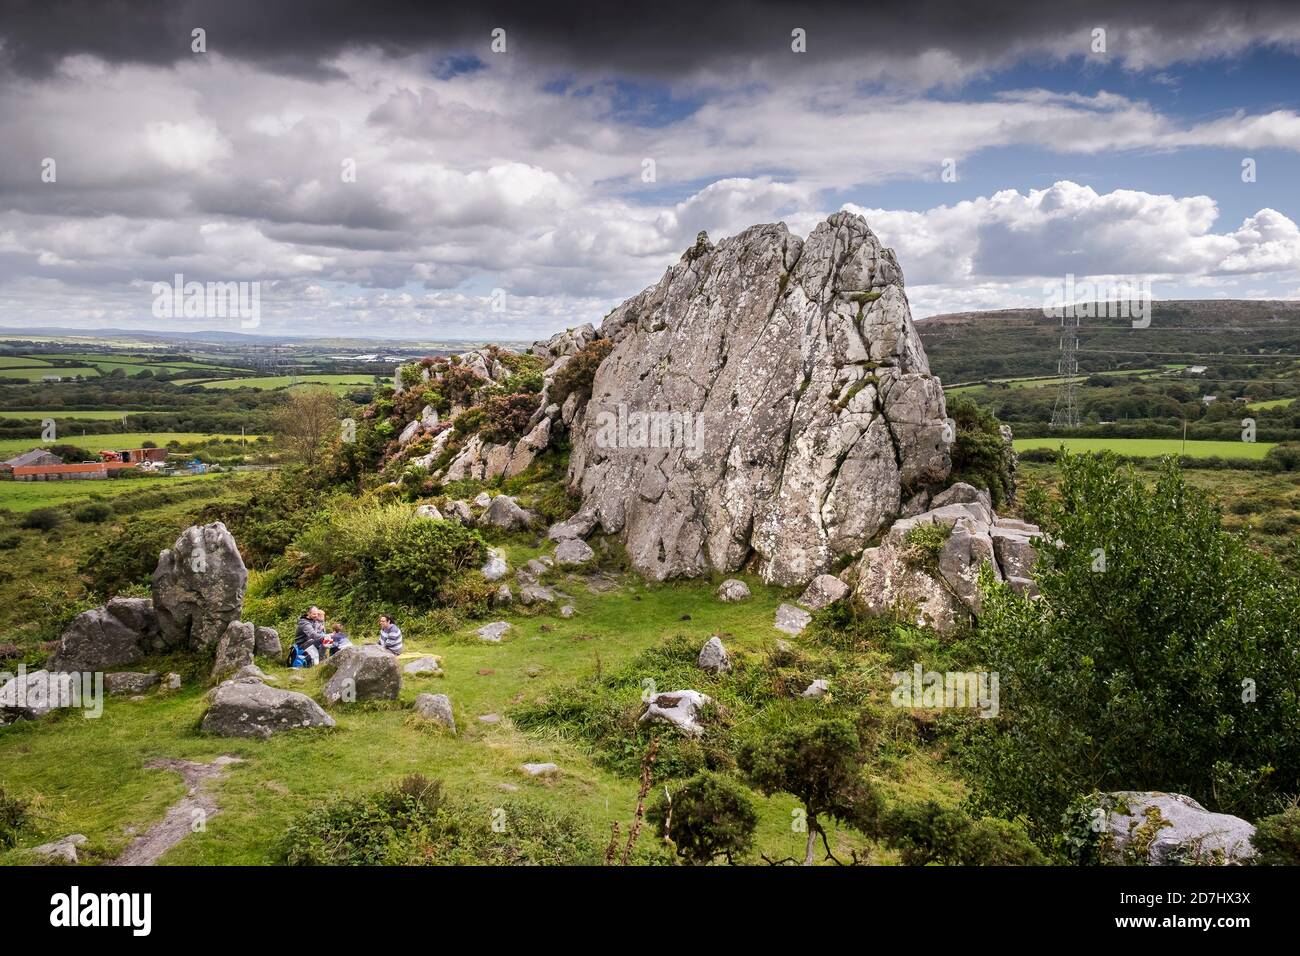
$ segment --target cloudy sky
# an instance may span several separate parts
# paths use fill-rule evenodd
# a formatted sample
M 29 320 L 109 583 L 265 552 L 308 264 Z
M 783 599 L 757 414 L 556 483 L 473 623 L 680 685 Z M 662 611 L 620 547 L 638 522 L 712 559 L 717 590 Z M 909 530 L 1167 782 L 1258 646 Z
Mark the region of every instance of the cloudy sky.
M 660 276 L 702 228 L 716 240 L 754 223 L 782 220 L 801 235 L 834 209 L 855 209 L 898 254 L 915 314 L 1042 304 L 1044 282 L 1065 276 L 1150 276 L 1156 298 L 1300 298 L 1300 4 L 1094 3 L 1059 12 L 1042 3 L 808 3 L 789 10 L 772 3 L 613 4 L 605 15 L 565 2 L 438 11 L 436 4 L 206 2 L 107 4 L 83 0 L 0 0 L 0 326 L 241 330 L 239 319 L 155 317 L 153 285 L 181 273 L 188 282 L 260 282 L 262 333 L 527 340 L 601 316 Z

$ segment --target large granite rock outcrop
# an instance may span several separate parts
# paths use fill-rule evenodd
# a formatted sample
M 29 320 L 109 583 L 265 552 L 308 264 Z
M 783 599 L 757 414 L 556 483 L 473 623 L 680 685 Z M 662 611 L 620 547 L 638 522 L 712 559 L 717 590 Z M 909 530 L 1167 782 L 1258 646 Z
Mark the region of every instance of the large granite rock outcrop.
M 837 557 L 858 552 L 893 520 L 914 491 L 943 482 L 951 466 L 941 383 L 932 376 L 904 294 L 901 269 L 860 217 L 842 212 L 831 216 L 802 241 L 781 223 L 755 226 L 714 246 L 704 234 L 658 282 L 611 313 L 600 330 L 615 345 L 596 373 L 590 400 L 573 421 L 569 483 L 584 502 L 580 512 L 625 541 L 634 567 L 652 579 L 735 571 L 753 559 L 766 582 L 801 585 L 829 569 Z
M 865 551 L 856 565 L 855 597 L 869 610 L 879 613 L 907 612 L 919 623 L 946 633 L 980 614 L 978 578 L 981 567 L 988 564 L 995 581 L 1006 581 L 1017 593 L 1033 595 L 1037 589 L 1031 576 L 1043 536 L 1038 527 L 1014 518 L 999 518 L 991 508 L 987 493 L 960 482 L 933 498 L 935 507 L 894 523 L 878 545 Z M 941 532 L 931 538 L 939 543 L 934 553 L 928 553 L 917 531 L 933 525 Z

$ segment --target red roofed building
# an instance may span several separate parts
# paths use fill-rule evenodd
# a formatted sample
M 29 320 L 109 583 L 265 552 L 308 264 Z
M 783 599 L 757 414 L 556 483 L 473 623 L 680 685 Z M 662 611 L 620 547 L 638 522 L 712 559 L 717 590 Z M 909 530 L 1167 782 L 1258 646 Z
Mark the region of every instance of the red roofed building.
M 107 478 L 110 472 L 126 468 L 138 467 L 132 463 L 114 462 L 92 462 L 88 463 L 51 465 L 19 466 L 13 469 L 14 481 L 90 480 Z

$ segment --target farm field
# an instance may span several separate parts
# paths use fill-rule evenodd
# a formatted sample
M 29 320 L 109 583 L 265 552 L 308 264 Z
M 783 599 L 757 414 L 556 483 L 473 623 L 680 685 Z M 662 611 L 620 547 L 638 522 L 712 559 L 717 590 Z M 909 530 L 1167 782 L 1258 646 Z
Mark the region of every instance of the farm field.
M 100 373 L 97 368 L 90 366 L 62 367 L 50 367 L 0 367 L 0 378 L 39 383 L 42 378 L 47 375 L 58 375 L 64 378 L 79 376 L 86 377 L 97 377 Z
M 58 410 L 0 410 L 0 419 L 27 420 L 41 420 L 47 418 L 54 418 L 58 420 L 76 419 L 85 420 L 120 420 L 125 416 L 148 413 L 137 411 L 126 412 L 109 410 L 82 410 L 62 409 Z
M 1262 460 L 1274 444 L 1265 442 L 1191 440 L 1184 442 L 1178 439 L 1092 438 L 1062 438 L 1046 437 L 1015 439 L 1014 444 L 1016 451 L 1045 448 L 1054 449 L 1063 445 L 1072 453 L 1111 451 L 1121 455 L 1140 457 L 1158 457 L 1166 455 L 1186 455 L 1192 457 L 1212 457 Z
M 289 387 L 293 385 L 318 384 L 337 386 L 352 386 L 373 384 L 374 376 L 351 374 L 305 374 L 297 376 L 270 376 L 212 380 L 194 379 L 177 380 L 176 385 L 198 384 L 207 389 L 226 390 L 244 388 L 267 390 Z
M 37 366 L 48 366 L 49 363 L 41 360 L 22 356 L 5 355 L 0 357 L 0 368 L 23 368 Z
M 184 445 L 210 441 L 240 439 L 239 434 L 209 435 L 197 433 L 113 433 L 107 434 L 79 436 L 74 434 L 59 434 L 58 442 L 77 445 L 83 442 L 94 450 L 101 448 L 138 448 L 147 440 L 162 448 L 174 440 Z M 6 458 L 42 446 L 37 437 L 32 438 L 0 439 L 0 456 Z M 255 442 L 257 435 L 244 436 L 250 444 Z
M 142 478 L 43 482 L 0 481 L 0 510 L 20 513 L 47 507 L 82 504 L 89 501 L 110 500 L 123 495 L 148 489 L 169 490 L 223 480 L 229 477 L 229 472 L 199 475 L 170 477 L 152 476 Z

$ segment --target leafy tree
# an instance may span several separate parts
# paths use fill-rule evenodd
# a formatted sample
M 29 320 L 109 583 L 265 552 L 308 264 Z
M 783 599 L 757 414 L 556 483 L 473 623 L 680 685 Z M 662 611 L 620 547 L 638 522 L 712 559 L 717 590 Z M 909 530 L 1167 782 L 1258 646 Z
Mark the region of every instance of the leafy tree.
M 273 417 L 273 429 L 289 456 L 295 461 L 308 467 L 314 467 L 326 449 L 339 439 L 341 432 L 341 409 L 339 400 L 328 387 L 303 387 L 292 391 L 285 404 Z
M 1011 820 L 1023 814 L 1037 838 L 1051 834 L 1074 796 L 1095 791 L 1155 789 L 1185 793 L 1214 809 L 1253 815 L 1273 809 L 1300 775 L 1300 586 L 1274 563 L 1222 529 L 1217 508 L 1187 483 L 1173 460 L 1166 461 L 1152 487 L 1112 456 L 1062 456 L 1059 497 L 1045 506 L 1047 525 L 1060 546 L 1041 546 L 1035 577 L 1042 595 L 1034 599 L 1017 596 L 985 574 L 978 643 L 988 667 L 1001 675 L 1002 717 L 965 723 L 965 755 L 979 807 Z
M 730 863 L 751 849 L 758 816 L 744 789 L 728 778 L 709 772 L 704 772 L 687 781 L 672 797 L 662 796 L 648 809 L 647 818 L 662 839 L 670 839 L 683 860 L 692 865 L 705 865 L 722 856 Z
M 757 789 L 766 795 L 782 792 L 795 796 L 803 805 L 806 814 L 807 840 L 803 865 L 813 865 L 815 838 L 819 836 L 829 854 L 829 847 L 824 827 L 824 820 L 834 819 L 847 824 L 861 826 L 876 813 L 875 797 L 862 779 L 863 747 L 857 732 L 851 723 L 843 719 L 827 719 L 791 727 L 745 744 L 739 756 L 739 766 Z

